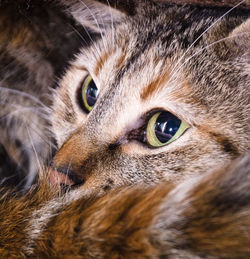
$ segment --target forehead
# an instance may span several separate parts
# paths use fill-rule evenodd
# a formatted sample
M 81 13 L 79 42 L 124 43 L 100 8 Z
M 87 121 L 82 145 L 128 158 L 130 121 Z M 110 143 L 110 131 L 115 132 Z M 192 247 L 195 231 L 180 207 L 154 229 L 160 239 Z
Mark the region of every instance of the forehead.
M 198 38 L 211 22 L 211 18 L 207 21 L 203 16 L 202 11 L 199 12 L 201 16 L 199 21 L 195 22 L 197 14 L 188 7 L 165 6 L 161 11 L 153 5 L 147 4 L 143 10 L 142 14 L 135 17 L 128 17 L 117 26 L 106 32 L 99 41 L 94 43 L 90 48 L 83 50 L 83 55 L 81 56 L 82 62 L 93 75 L 106 81 L 107 83 L 107 78 L 113 80 L 113 87 L 121 85 L 121 80 L 127 76 L 126 81 L 132 74 L 134 82 L 137 76 L 141 79 L 153 78 L 155 74 L 163 73 L 168 70 L 175 69 L 179 64 L 183 64 L 184 54 L 188 51 L 190 56 L 198 42 Z M 145 72 L 142 78 L 143 71 Z
M 202 129 L 203 132 L 214 129 L 220 132 L 230 132 L 235 121 L 240 125 L 243 123 L 235 120 L 240 117 L 234 115 L 241 112 L 240 104 L 244 109 L 244 102 L 237 101 L 242 95 L 237 92 L 244 88 L 237 87 L 240 76 L 236 70 L 238 66 L 231 61 L 225 67 L 226 61 L 221 62 L 213 52 L 213 48 L 207 47 L 209 43 L 210 31 L 202 35 L 216 19 L 225 13 L 215 13 L 214 18 L 208 17 L 210 15 L 196 10 L 178 8 L 173 6 L 160 11 L 153 8 L 140 16 L 126 18 L 123 22 L 106 31 L 98 41 L 93 41 L 90 47 L 82 49 L 71 69 L 64 78 L 57 95 L 62 102 L 56 101 L 55 108 L 59 107 L 58 111 L 63 111 L 63 121 L 69 135 L 76 129 L 85 126 L 89 128 L 85 134 L 102 136 L 107 141 L 135 128 L 146 122 L 145 115 L 155 109 L 167 110 L 196 128 Z M 93 110 L 87 115 L 80 110 L 76 102 L 76 89 L 80 87 L 87 74 L 91 74 L 99 90 L 99 96 Z M 72 120 L 66 124 L 65 109 Z M 233 82 L 234 87 L 228 92 L 228 87 Z M 61 121 L 55 120 L 54 125 L 60 125 Z M 227 75 L 230 70 L 230 76 L 235 76 L 234 80 Z
M 221 104 L 224 96 L 216 92 L 220 87 L 225 75 L 225 62 L 221 63 L 213 52 L 213 47 L 209 48 L 210 27 L 225 11 L 206 9 L 199 9 L 164 5 L 160 11 L 159 6 L 147 5 L 140 15 L 133 17 L 128 17 L 116 27 L 109 30 L 96 42 L 90 47 L 83 50 L 78 60 L 81 65 L 85 66 L 94 79 L 100 89 L 100 97 L 96 105 L 102 109 L 105 104 L 105 109 L 110 108 L 117 112 L 123 108 L 130 109 L 137 104 L 140 111 L 144 112 L 153 108 L 165 108 L 181 117 L 186 117 L 189 123 L 201 121 L 203 113 L 207 113 L 209 109 Z M 227 88 L 229 84 L 224 84 L 223 89 Z M 216 79 L 219 75 L 220 80 Z
M 118 26 L 115 32 L 111 31 L 107 31 L 105 36 L 89 48 L 83 50 L 78 60 L 81 65 L 85 66 L 96 82 L 99 86 L 101 95 L 105 93 L 105 99 L 111 100 L 112 96 L 118 96 L 115 101 L 120 102 L 120 108 L 125 104 L 129 105 L 137 102 L 150 104 L 153 106 L 159 106 L 164 105 L 167 101 L 169 106 L 171 106 L 171 101 L 178 99 L 177 89 L 182 89 L 182 95 L 178 95 L 181 98 L 186 95 L 191 98 L 190 91 L 190 86 L 183 70 L 182 63 L 177 64 L 179 59 L 187 49 L 183 48 L 183 44 L 186 40 L 177 33 L 170 30 L 170 18 L 167 18 L 167 13 L 163 13 L 154 18 L 145 18 L 140 21 L 141 17 L 129 18 Z M 117 107 L 117 102 L 113 105 Z M 101 102 L 106 104 L 106 101 Z

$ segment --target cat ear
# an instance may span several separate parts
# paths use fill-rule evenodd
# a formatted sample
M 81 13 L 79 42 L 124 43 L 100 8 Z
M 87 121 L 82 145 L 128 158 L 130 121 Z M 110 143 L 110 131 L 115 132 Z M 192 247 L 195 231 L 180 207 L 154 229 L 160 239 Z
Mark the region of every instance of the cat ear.
M 208 38 L 208 43 L 214 51 L 219 58 L 223 60 L 243 58 L 250 59 L 250 18 L 249 18 L 243 22 L 232 29 L 230 27 L 226 21 L 222 22 L 220 25 L 216 26 L 212 29 L 209 37 Z M 233 25 L 233 22 L 230 23 Z
M 112 26 L 116 23 L 120 21 L 127 15 L 133 15 L 135 10 L 136 5 L 134 1 L 130 0 L 101 0 L 97 1 L 89 0 L 58 0 L 66 9 L 66 11 L 70 13 L 76 21 L 89 30 L 89 29 L 94 32 L 98 33 L 102 33 L 108 26 Z
M 250 58 L 250 18 L 247 19 L 247 20 L 240 25 L 235 28 L 229 35 L 229 38 L 231 38 L 230 43 L 229 42 L 231 51 L 236 56 L 243 56 L 243 55 Z

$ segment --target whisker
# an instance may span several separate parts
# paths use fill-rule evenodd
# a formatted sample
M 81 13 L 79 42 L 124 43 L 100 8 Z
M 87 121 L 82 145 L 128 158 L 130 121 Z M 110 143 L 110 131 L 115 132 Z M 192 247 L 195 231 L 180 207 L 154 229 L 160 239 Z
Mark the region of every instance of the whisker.
M 113 15 L 111 10 L 111 6 L 110 5 L 109 0 L 106 0 L 107 3 L 109 7 L 109 11 L 111 20 L 111 26 L 112 40 L 112 46 L 114 49 L 114 41 L 115 37 L 114 32 L 114 20 Z
M 0 120 L 3 120 L 8 117 L 11 116 L 15 115 L 17 113 L 25 111 L 31 111 L 37 113 L 41 115 L 46 116 L 45 114 L 40 111 L 36 110 L 38 109 L 26 107 L 22 107 L 20 108 L 19 108 L 4 115 L 0 117 Z M 15 106 L 14 104 L 13 106 Z
M 72 160 L 72 158 L 71 158 L 69 163 L 68 164 L 67 170 L 66 173 L 67 177 L 69 175 L 69 171 L 71 166 Z M 66 177 L 65 180 L 64 184 L 66 185 Z
M 96 59 L 98 59 L 101 55 L 99 50 L 95 42 L 91 36 L 88 31 L 85 27 L 84 25 L 82 26 L 84 30 L 88 36 L 92 43 L 95 49 L 97 54 L 99 55 L 97 57 L 95 53 L 94 54 Z M 72 28 L 79 36 L 84 42 L 87 46 L 88 44 L 88 43 L 76 28 L 72 25 L 70 25 Z
M 241 1 L 233 7 L 231 8 L 221 16 L 217 19 L 202 33 L 197 37 L 194 41 L 187 49 L 181 57 L 180 57 L 171 71 L 170 74 L 173 72 L 178 65 L 188 52 L 201 37 L 206 33 L 213 27 L 221 20 L 227 15 L 240 5 L 246 1 L 244 0 Z M 173 76 L 175 74 L 174 72 Z
M 39 122 L 38 124 L 37 124 L 33 122 L 32 121 L 33 125 L 29 124 L 29 128 L 34 132 L 47 144 L 56 149 L 57 148 L 56 145 L 47 139 L 44 138 L 44 135 L 41 135 L 39 131 L 35 128 L 40 126 Z M 10 114 L 5 115 L 1 117 L 0 116 L 0 120 L 2 120 L 16 112 L 17 111 L 14 111 Z M 50 129 L 45 127 L 44 129 L 48 135 L 51 135 L 51 131 Z
M 212 43 L 202 48 L 198 51 L 192 55 L 183 62 L 181 66 L 178 67 L 178 68 L 173 75 L 171 75 L 170 79 L 167 81 L 170 82 L 174 75 L 176 75 L 181 68 L 194 57 L 201 53 L 203 51 L 209 48 L 210 47 L 214 46 L 214 45 L 224 41 L 228 39 L 234 38 L 242 35 L 250 34 L 250 31 L 249 33 L 247 32 L 242 32 L 244 33 L 239 33 L 234 35 L 223 38 Z
M 14 58 L 13 60 L 9 62 L 9 63 L 4 66 L 5 67 L 1 69 L 1 73 L 6 73 L 10 67 L 14 64 L 15 64 L 16 60 Z M 0 55 L 1 60 L 3 58 L 1 56 L 3 55 Z
M 0 181 L 0 186 L 4 184 L 4 183 L 12 178 L 16 177 L 16 174 L 12 174 L 14 175 L 6 176 Z
M 36 157 L 38 169 L 41 170 L 42 169 L 39 159 L 37 152 L 35 148 L 34 143 L 32 138 L 28 127 L 27 126 L 26 124 L 25 126 L 32 146 L 32 148 Z
M 93 18 L 100 32 L 103 44 L 106 52 L 107 52 L 107 44 L 106 46 L 107 41 L 105 44 L 105 39 L 99 24 L 94 14 L 93 13 L 85 3 L 81 0 L 80 1 L 86 8 L 89 12 Z
M 46 139 L 45 140 L 44 135 L 39 134 L 41 133 L 35 129 L 36 128 L 31 125 L 29 125 L 29 128 L 38 135 L 41 139 L 42 140 L 43 140 L 45 144 L 49 145 L 49 146 L 54 148 L 55 149 L 58 147 L 52 142 L 48 139 Z M 49 133 L 49 131 L 46 132 Z M 39 126 L 38 124 L 37 126 Z
M 5 101 L 0 100 L 0 104 L 4 105 L 8 104 L 6 105 L 11 106 L 22 109 L 25 108 L 34 109 L 34 111 L 36 110 L 40 110 L 42 114 L 42 110 L 46 115 L 46 113 L 49 114 L 48 107 L 44 107 L 30 106 L 25 106 L 25 107 L 20 104 L 9 103 L 8 100 L 3 100 Z
M 0 86 L 0 91 L 5 91 L 18 95 L 22 95 L 20 96 L 26 97 L 35 102 L 39 104 L 44 107 L 45 107 L 47 106 L 43 103 L 36 97 L 32 95 L 21 91 L 16 89 L 7 88 L 2 86 Z
M 24 187 L 23 188 L 24 190 L 28 190 L 31 186 L 31 184 L 34 180 L 35 178 L 35 174 L 32 179 L 31 179 L 29 175 L 25 175 L 23 179 L 21 180 L 17 186 L 17 187 L 21 186 L 25 183 Z M 30 180 L 27 180 L 28 179 Z

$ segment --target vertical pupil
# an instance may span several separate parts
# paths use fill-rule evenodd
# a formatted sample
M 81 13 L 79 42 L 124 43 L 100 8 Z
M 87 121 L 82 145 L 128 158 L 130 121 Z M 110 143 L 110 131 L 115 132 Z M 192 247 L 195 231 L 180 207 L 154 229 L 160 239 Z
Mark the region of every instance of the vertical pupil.
M 88 104 L 90 107 L 94 106 L 94 105 L 96 102 L 98 94 L 98 90 L 93 80 L 91 80 L 87 88 L 86 93 L 86 100 Z
M 181 120 L 172 114 L 168 112 L 162 112 L 157 119 L 155 125 L 155 134 L 158 139 L 161 143 L 165 143 L 171 139 L 175 134 L 178 130 L 181 124 Z

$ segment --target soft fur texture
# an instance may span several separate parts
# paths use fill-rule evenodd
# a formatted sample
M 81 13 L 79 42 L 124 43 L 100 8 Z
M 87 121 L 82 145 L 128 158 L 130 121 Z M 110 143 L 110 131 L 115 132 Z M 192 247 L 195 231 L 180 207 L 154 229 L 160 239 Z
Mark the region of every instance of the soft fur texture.
M 45 184 L 41 184 L 39 188 L 31 191 L 24 197 L 19 197 L 14 194 L 4 195 L 0 201 L 0 210 L 5 212 L 0 214 L 0 224 L 1 228 L 0 237 L 1 242 L 0 253 L 3 258 L 134 258 L 248 258 L 250 254 L 249 242 L 250 216 L 249 192 L 250 184 L 249 174 L 250 166 L 250 157 L 246 156 L 221 169 L 185 181 L 177 186 L 167 183 L 163 183 L 153 187 L 147 187 L 140 185 L 128 188 L 122 188 L 112 191 L 100 198 L 90 197 L 83 191 L 78 189 L 61 196 L 54 195 L 55 190 Z
M 48 119 L 49 115 L 49 110 L 48 108 L 51 104 L 51 93 L 50 88 L 54 88 L 55 83 L 66 67 L 68 62 L 74 55 L 80 45 L 84 47 L 85 43 L 80 40 L 86 34 L 83 28 L 79 26 L 67 15 L 63 12 L 61 7 L 54 3 L 49 3 L 45 1 L 28 1 L 24 0 L 10 1 L 0 1 L 0 94 L 1 98 L 0 107 L 0 130 L 1 134 L 0 147 L 0 178 L 1 184 L 16 186 L 17 184 L 22 188 L 28 189 L 36 177 L 39 168 L 53 153 L 55 149 L 51 132 L 49 128 L 50 123 Z
M 105 33 L 99 41 L 87 48 L 83 48 L 64 77 L 55 95 L 52 117 L 53 131 L 56 135 L 59 150 L 53 160 L 53 167 L 61 173 L 67 172 L 70 178 L 84 183 L 83 189 L 104 191 L 113 187 L 140 182 L 151 184 L 164 180 L 176 182 L 195 174 L 202 174 L 246 152 L 249 148 L 249 79 L 249 27 L 248 12 L 235 10 L 223 18 L 226 10 L 213 8 L 204 9 L 191 6 L 179 6 L 142 1 L 136 5 L 132 16 L 127 16 L 121 13 L 119 19 L 113 21 L 114 26 L 108 24 Z M 154 149 L 150 148 L 142 141 L 148 120 L 154 110 L 167 110 L 186 121 L 191 127 L 185 134 L 169 145 Z M 77 95 L 83 80 L 88 74 L 92 76 L 100 92 L 97 102 L 93 110 L 88 114 L 82 110 L 77 101 Z M 75 14 L 89 12 L 85 5 L 72 1 L 71 11 Z M 98 16 L 97 8 L 103 17 L 111 16 L 110 10 L 101 5 L 93 6 L 93 1 L 88 8 L 93 8 Z
M 40 179 L 27 193 L 2 190 L 0 201 L 0 255 L 5 258 L 206 258 L 250 258 L 250 199 L 249 195 L 250 179 L 249 133 L 250 35 L 250 25 L 249 10 L 242 8 L 225 8 L 170 4 L 165 1 L 93 1 L 63 0 L 54 2 L 44 2 L 47 11 L 58 5 L 58 11 L 75 26 L 83 44 L 53 93 L 53 105 L 49 116 L 41 126 L 51 122 L 57 151 L 48 169 L 41 170 Z M 161 110 L 170 111 L 190 126 L 180 137 L 168 145 L 152 149 L 147 142 L 147 125 L 152 115 Z M 83 109 L 81 102 L 81 86 L 89 73 L 99 90 L 98 98 L 92 111 L 88 113 Z M 2 153 L 9 157 L 8 144 L 3 143 Z M 75 50 L 79 47 L 69 41 L 67 51 Z M 5 12 L 10 12 L 10 6 L 7 2 Z M 67 64 L 65 56 L 60 69 Z M 8 167 L 16 163 L 9 159 Z M 39 160 L 44 157 L 34 153 Z M 69 185 L 65 190 L 59 186 Z M 37 145 L 33 149 L 43 150 Z M 12 84 L 13 89 L 19 88 Z

